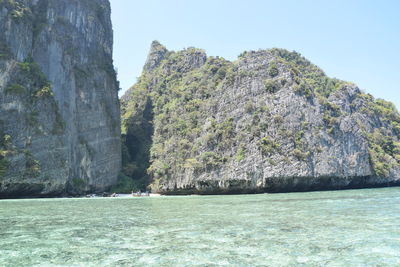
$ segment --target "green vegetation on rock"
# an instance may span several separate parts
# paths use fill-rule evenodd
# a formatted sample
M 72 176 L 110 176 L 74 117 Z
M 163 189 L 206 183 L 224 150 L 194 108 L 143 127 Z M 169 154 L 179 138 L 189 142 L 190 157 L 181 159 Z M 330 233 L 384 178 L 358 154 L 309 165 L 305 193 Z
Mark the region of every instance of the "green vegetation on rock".
M 8 94 L 22 95 L 25 94 L 27 91 L 27 89 L 23 86 L 19 84 L 13 83 L 15 84 L 12 84 L 7 87 L 6 86 L 5 93 Z
M 313 92 L 320 95 L 324 97 L 328 97 L 334 92 L 338 90 L 347 83 L 336 79 L 327 77 L 323 71 L 319 68 L 306 59 L 296 52 L 290 52 L 284 49 L 279 49 L 275 48 L 270 50 L 272 54 L 278 57 L 280 62 L 288 66 L 291 74 L 295 81 L 298 87 L 297 90 L 307 95 L 307 96 Z
M 304 152 L 299 149 L 294 149 L 292 153 L 293 153 L 293 157 L 294 156 L 298 159 L 302 161 L 306 160 L 310 155 L 310 152 Z
M 361 108 L 361 112 L 374 120 L 378 121 L 381 127 L 371 129 L 368 121 L 358 121 L 364 135 L 368 141 L 371 165 L 376 175 L 382 177 L 389 177 L 393 168 L 400 168 L 400 115 L 393 103 L 380 99 L 374 99 L 372 95 L 361 93 L 358 96 L 362 104 Z
M 268 137 L 263 137 L 260 141 L 259 146 L 261 151 L 263 155 L 269 156 L 272 153 L 280 150 L 281 146 L 280 144 L 273 140 L 272 140 Z
M 32 57 L 30 55 L 23 63 L 19 63 L 19 67 L 22 74 L 18 76 L 20 84 L 14 84 L 14 86 L 18 86 L 25 87 L 21 84 L 26 84 L 31 89 L 31 93 L 32 99 L 36 98 L 47 97 L 53 96 L 53 92 L 52 92 L 50 83 L 45 75 L 41 70 L 39 65 L 33 61 Z
M 14 75 L 13 82 L 8 85 L 5 90 L 5 94 L 16 94 L 20 95 L 29 94 L 30 99 L 31 103 L 37 99 L 54 96 L 51 89 L 51 85 L 45 75 L 41 70 L 39 65 L 33 61 L 32 57 L 30 56 L 23 62 L 18 64 L 18 70 Z
M 4 156 L 0 155 L 0 178 L 2 178 L 6 173 L 8 169 L 9 165 L 9 161 Z
M 49 101 L 55 111 L 54 125 L 51 132 L 58 135 L 63 133 L 65 129 L 65 123 L 60 114 L 54 98 L 54 94 L 50 83 L 38 64 L 34 61 L 32 57 L 28 56 L 26 60 L 23 62 L 18 63 L 16 70 L 12 75 L 10 80 L 4 91 L 6 95 L 22 97 L 25 102 L 25 106 L 28 112 L 26 112 L 26 122 L 29 126 L 37 129 L 40 124 L 39 117 L 41 106 L 44 101 Z
M 201 160 L 204 165 L 208 168 L 212 168 L 220 165 L 226 162 L 227 160 L 227 158 L 218 154 L 214 152 L 212 152 L 208 151 L 210 152 L 205 152 L 200 155 Z
M 278 75 L 279 74 L 279 70 L 276 63 L 275 62 L 271 62 L 267 70 L 269 75 L 272 77 L 274 77 Z
M 86 186 L 86 183 L 84 179 L 76 177 L 75 176 L 72 180 L 72 184 L 75 188 L 80 189 L 81 189 Z
M 0 140 L 0 178 L 4 177 L 7 172 L 8 169 L 10 164 L 9 159 L 8 161 L 7 156 L 13 152 L 12 138 L 11 136 L 6 134 L 7 135 L 2 135 L 2 137 Z
M 266 81 L 265 79 L 264 85 L 267 92 L 271 93 L 275 93 L 281 88 L 281 84 L 275 79 L 267 79 Z
M 122 124 L 123 140 L 126 146 L 123 150 L 127 151 L 123 160 L 123 173 L 135 181 L 143 181 L 142 188 L 149 182 L 148 173 L 155 177 L 169 175 L 166 166 L 176 165 L 180 168 L 197 168 L 201 165 L 206 168 L 211 168 L 226 161 L 223 155 L 210 151 L 199 153 L 196 148 L 203 143 L 210 147 L 217 147 L 222 145 L 223 141 L 233 134 L 232 120 L 228 119 L 220 123 L 211 120 L 210 127 L 210 134 L 201 139 L 201 126 L 206 122 L 202 108 L 206 105 L 213 105 L 209 98 L 215 89 L 223 81 L 229 70 L 230 64 L 222 58 L 206 58 L 202 50 L 191 48 L 178 52 L 167 52 L 159 44 L 151 53 L 155 55 L 160 52 L 166 52 L 166 57 L 158 67 L 150 72 L 145 71 L 135 86 L 131 90 L 133 94 L 129 97 L 138 101 L 122 101 Z M 184 63 L 188 58 L 204 61 L 202 65 L 194 68 Z M 154 76 L 158 76 L 158 82 L 154 85 L 152 80 Z M 155 133 L 153 140 L 149 138 Z M 163 156 L 168 153 L 168 157 Z M 152 160 L 150 165 L 150 156 Z
M 23 1 L 17 0 L 1 0 L 0 5 L 2 5 L 11 10 L 10 14 L 12 19 L 13 19 L 18 22 L 31 17 L 32 15 L 31 9 L 24 4 Z
M 12 53 L 10 49 L 6 43 L 4 41 L 0 40 L 0 60 L 3 60 L 11 58 Z
M 24 177 L 29 178 L 36 178 L 40 176 L 41 174 L 41 169 L 40 162 L 36 159 L 34 157 L 31 153 L 30 151 L 26 150 L 24 151 L 25 157 L 25 166 Z
M 236 159 L 239 163 L 240 162 L 245 159 L 245 155 L 246 151 L 244 146 L 242 144 L 239 148 L 239 149 L 236 154 Z
M 386 177 L 390 176 L 390 172 L 395 166 L 400 167 L 400 143 L 398 138 L 391 136 L 386 134 L 387 130 L 386 131 L 385 128 L 376 129 L 371 133 L 365 133 L 366 136 L 369 142 L 369 149 L 371 164 L 377 176 Z
M 237 61 L 230 62 L 218 57 L 207 57 L 203 50 L 191 48 L 176 52 L 169 51 L 158 42 L 153 42 L 144 70 L 138 81 L 122 98 L 123 172 L 120 187 L 132 188 L 139 184 L 142 190 L 149 184 L 151 189 L 164 191 L 195 190 L 213 185 L 223 186 L 229 192 L 229 186 L 236 183 L 233 173 L 245 181 L 257 179 L 258 184 L 264 184 L 265 175 L 272 179 L 278 177 L 314 176 L 316 172 L 323 173 L 327 170 L 315 170 L 321 166 L 333 166 L 327 176 L 354 175 L 347 166 L 351 164 L 365 164 L 358 176 L 388 177 L 398 166 L 400 122 L 397 111 L 391 103 L 381 100 L 376 100 L 360 91 L 354 84 L 327 77 L 324 72 L 297 53 L 281 49 L 250 51 L 241 54 Z M 364 152 L 361 163 L 352 161 Z M 345 158 L 340 163 L 334 156 Z M 263 170 L 264 177 L 258 172 L 259 168 Z M 375 133 L 381 127 L 387 130 Z M 370 166 L 374 173 L 368 173 Z M 359 125 L 356 120 L 363 121 Z

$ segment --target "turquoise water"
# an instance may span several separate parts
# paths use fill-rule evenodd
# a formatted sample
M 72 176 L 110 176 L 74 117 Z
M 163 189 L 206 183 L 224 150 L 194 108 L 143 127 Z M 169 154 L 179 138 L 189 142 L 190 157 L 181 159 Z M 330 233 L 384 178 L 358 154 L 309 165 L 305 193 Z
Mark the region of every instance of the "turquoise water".
M 281 194 L 136 198 L 1 200 L 0 205 L 0 266 L 400 266 L 400 188 Z

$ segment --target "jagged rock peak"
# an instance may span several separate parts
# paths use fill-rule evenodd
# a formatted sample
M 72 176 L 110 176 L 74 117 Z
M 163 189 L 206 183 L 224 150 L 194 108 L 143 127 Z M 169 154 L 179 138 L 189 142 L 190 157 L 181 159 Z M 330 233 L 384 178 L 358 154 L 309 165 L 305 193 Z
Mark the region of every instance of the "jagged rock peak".
M 150 50 L 144 66 L 144 70 L 150 71 L 156 67 L 157 67 L 159 63 L 163 60 L 165 55 L 168 51 L 165 46 L 162 45 L 159 41 L 155 40 L 151 43 L 151 45 Z
M 194 68 L 197 68 L 203 65 L 207 61 L 207 56 L 204 50 L 192 47 L 187 48 L 177 52 L 167 50 L 166 47 L 161 44 L 157 41 L 153 41 L 151 45 L 149 53 L 146 62 L 144 66 L 144 71 L 150 72 L 156 68 L 160 66 L 164 59 L 172 59 L 173 63 L 168 60 L 163 63 L 167 63 L 161 68 L 166 72 L 175 71 L 181 71 L 185 72 Z

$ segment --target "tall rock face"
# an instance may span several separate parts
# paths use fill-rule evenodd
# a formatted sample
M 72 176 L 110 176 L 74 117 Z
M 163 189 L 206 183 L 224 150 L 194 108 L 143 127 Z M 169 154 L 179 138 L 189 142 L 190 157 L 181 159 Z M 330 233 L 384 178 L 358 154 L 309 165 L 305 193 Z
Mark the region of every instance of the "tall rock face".
M 120 166 L 120 132 L 118 86 L 112 60 L 113 33 L 110 18 L 110 6 L 108 0 L 0 0 L 0 153 L 0 197 L 44 196 L 49 195 L 78 194 L 105 190 L 116 182 Z
M 135 177 L 133 170 L 137 170 L 136 153 L 150 153 L 146 177 L 152 190 L 166 194 L 181 194 L 196 193 L 205 194 L 228 193 L 302 191 L 400 185 L 400 116 L 393 104 L 362 92 L 356 85 L 327 77 L 324 72 L 297 53 L 279 49 L 244 52 L 233 63 L 218 57 L 207 57 L 203 50 L 190 48 L 177 52 L 169 52 L 159 42 L 154 42 L 141 77 L 122 99 L 122 128 L 126 140 L 143 139 L 142 146 L 133 147 L 131 142 L 125 142 L 126 155 L 123 170 L 126 175 Z M 142 125 L 150 126 L 150 135 L 144 134 Z

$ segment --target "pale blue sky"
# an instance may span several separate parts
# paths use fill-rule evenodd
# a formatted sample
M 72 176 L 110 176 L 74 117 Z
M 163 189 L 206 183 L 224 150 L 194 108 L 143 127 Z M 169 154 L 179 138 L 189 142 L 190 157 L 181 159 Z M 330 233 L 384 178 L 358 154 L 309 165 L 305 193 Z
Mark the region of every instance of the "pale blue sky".
M 330 76 L 356 83 L 360 88 L 376 96 L 390 100 L 400 107 L 400 1 L 392 0 L 272 0 L 111 0 L 114 32 L 114 59 L 123 92 L 132 85 L 140 74 L 152 40 L 158 40 L 170 50 L 178 50 L 191 46 L 205 49 L 208 55 L 220 56 L 233 61 L 243 51 L 276 47 L 296 50 L 321 68 Z

